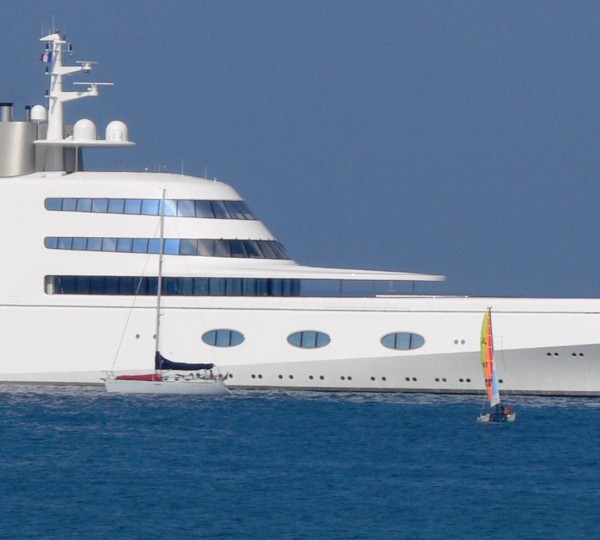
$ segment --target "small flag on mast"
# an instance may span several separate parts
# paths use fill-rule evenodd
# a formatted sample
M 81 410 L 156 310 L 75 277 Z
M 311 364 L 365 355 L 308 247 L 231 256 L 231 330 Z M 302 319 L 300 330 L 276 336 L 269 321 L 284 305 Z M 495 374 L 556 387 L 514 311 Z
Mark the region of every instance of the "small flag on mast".
M 48 50 L 45 50 L 41 55 L 40 60 L 45 63 L 51 63 L 52 61 L 52 51 Z

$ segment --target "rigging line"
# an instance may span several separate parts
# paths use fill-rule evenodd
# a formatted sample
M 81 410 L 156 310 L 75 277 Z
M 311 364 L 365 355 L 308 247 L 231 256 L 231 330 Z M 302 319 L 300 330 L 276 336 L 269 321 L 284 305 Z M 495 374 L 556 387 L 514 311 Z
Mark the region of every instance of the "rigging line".
M 499 348 L 496 348 L 495 351 L 496 355 L 499 353 L 502 363 L 503 372 L 506 373 L 506 366 L 504 354 L 503 340 L 502 336 L 495 336 L 495 340 L 499 343 Z
M 137 285 L 124 327 L 118 345 L 112 364 L 111 369 L 114 373 L 114 368 L 122 347 L 124 340 L 135 305 L 137 299 L 139 295 L 140 288 L 148 266 L 151 254 L 152 253 L 147 253 L 145 262 L 142 270 L 142 274 L 139 279 Z M 156 238 L 159 232 L 160 222 L 156 226 L 153 237 Z
M 502 363 L 502 368 L 505 375 L 506 377 L 507 372 L 505 358 L 504 353 L 503 340 L 502 336 L 498 336 L 496 339 L 500 342 L 500 350 L 495 352 L 499 352 Z M 508 403 L 509 401 L 507 397 L 509 395 L 504 392 L 503 402 L 504 401 Z

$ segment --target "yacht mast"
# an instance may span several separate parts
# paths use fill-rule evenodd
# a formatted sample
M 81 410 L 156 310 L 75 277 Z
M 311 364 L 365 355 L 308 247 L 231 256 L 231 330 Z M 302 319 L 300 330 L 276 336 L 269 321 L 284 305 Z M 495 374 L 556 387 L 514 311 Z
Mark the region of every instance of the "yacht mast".
M 125 123 L 115 119 L 106 126 L 106 139 L 98 139 L 96 135 L 96 128 L 91 120 L 83 119 L 74 124 L 72 135 L 65 138 L 64 103 L 88 97 L 94 97 L 99 95 L 98 86 L 114 84 L 101 82 L 76 82 L 72 84 L 87 86 L 84 91 L 63 91 L 64 76 L 80 72 L 89 73 L 95 62 L 87 61 L 77 61 L 75 66 L 63 66 L 63 52 L 71 50 L 71 45 L 67 43 L 66 38 L 55 31 L 39 40 L 46 43 L 46 48 L 40 59 L 51 66 L 46 70 L 50 77 L 50 87 L 48 93 L 47 135 L 45 139 L 38 139 L 33 143 L 46 147 L 44 171 L 65 171 L 65 161 L 64 148 L 71 148 L 94 147 L 115 147 L 132 146 L 136 144 L 128 140 L 128 129 Z
M 159 370 L 161 366 L 160 347 L 160 328 L 161 306 L 162 284 L 162 272 L 164 249 L 164 225 L 165 203 L 165 189 L 163 189 L 160 210 L 160 233 L 159 256 L 157 290 L 156 315 L 155 347 L 155 352 L 156 364 Z
M 48 74 L 50 75 L 50 87 L 48 95 L 49 102 L 48 115 L 48 128 L 46 140 L 50 143 L 61 143 L 64 139 L 64 112 L 63 103 L 87 97 L 98 96 L 98 83 L 92 83 L 86 91 L 73 91 L 67 92 L 63 91 L 63 76 L 81 72 L 87 73 L 91 71 L 92 63 L 88 61 L 82 62 L 77 66 L 63 66 L 63 51 L 68 42 L 57 31 L 40 39 L 41 42 L 46 42 L 46 50 L 42 58 L 46 62 L 51 64 Z M 46 152 L 46 170 L 63 171 L 64 167 L 63 144 L 50 145 Z

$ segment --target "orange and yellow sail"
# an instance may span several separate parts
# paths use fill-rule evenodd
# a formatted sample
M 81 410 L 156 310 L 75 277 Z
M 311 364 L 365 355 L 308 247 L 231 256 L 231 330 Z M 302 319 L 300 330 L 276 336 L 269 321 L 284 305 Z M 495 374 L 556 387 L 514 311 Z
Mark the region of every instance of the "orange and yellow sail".
M 490 308 L 484 315 L 481 334 L 481 358 L 487 394 L 491 408 L 500 402 L 499 389 L 495 368 L 491 311 Z

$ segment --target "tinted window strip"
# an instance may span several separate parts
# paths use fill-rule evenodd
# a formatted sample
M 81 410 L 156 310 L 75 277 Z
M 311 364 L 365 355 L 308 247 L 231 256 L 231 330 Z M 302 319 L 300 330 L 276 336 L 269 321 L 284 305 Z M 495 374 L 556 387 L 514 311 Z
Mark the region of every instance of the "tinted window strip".
M 138 215 L 160 215 L 160 199 L 119 199 L 97 198 L 46 198 L 45 203 L 45 208 L 50 211 L 83 212 Z M 228 201 L 177 199 L 166 199 L 165 204 L 165 216 L 223 219 L 254 220 L 256 219 L 243 201 Z
M 269 278 L 265 279 L 247 278 L 171 277 L 163 277 L 162 288 L 162 294 L 166 296 L 300 296 L 300 281 L 296 279 L 289 279 Z M 46 294 L 122 295 L 131 295 L 154 296 L 157 292 L 157 277 L 110 276 L 45 276 Z
M 205 256 L 245 258 L 288 259 L 279 241 L 273 241 L 190 239 L 177 239 L 169 238 L 164 240 L 164 254 L 171 255 Z M 84 251 L 98 251 L 128 253 L 143 253 L 158 254 L 160 250 L 160 240 L 155 238 L 121 238 L 79 237 L 45 237 L 44 242 L 45 247 L 49 249 Z

